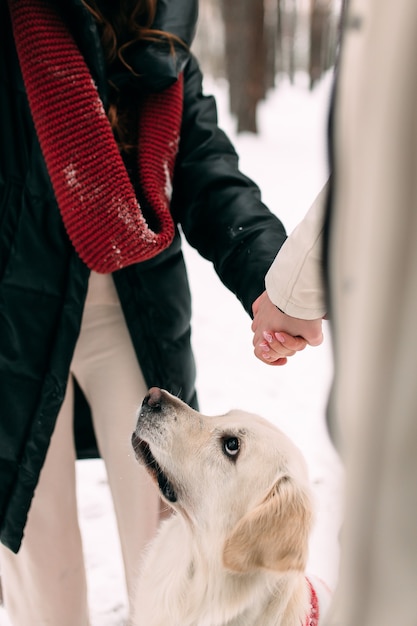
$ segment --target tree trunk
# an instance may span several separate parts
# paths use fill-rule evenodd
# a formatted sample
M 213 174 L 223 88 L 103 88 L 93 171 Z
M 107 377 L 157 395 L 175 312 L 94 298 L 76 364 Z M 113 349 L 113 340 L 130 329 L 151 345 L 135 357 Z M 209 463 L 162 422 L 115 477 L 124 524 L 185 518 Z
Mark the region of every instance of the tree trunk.
M 265 0 L 264 8 L 265 6 L 265 47 L 266 55 L 265 78 L 265 94 L 271 89 L 275 88 L 275 78 L 277 71 L 277 60 L 278 38 L 278 10 L 279 6 L 276 0 Z
M 313 89 L 315 85 L 329 65 L 330 28 L 331 0 L 311 0 L 310 35 L 310 56 L 309 65 L 310 89 Z
M 230 110 L 237 118 L 237 132 L 250 132 L 257 133 L 257 106 L 259 101 L 265 97 L 266 87 L 266 55 L 264 13 L 264 0 L 222 0 L 222 7 L 225 29 L 226 70 L 230 88 Z

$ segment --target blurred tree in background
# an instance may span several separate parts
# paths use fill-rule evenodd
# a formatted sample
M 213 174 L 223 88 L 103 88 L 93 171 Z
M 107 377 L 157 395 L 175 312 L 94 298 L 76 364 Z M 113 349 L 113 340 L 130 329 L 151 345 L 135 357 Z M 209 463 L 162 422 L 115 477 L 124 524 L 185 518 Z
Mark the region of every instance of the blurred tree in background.
M 238 132 L 244 131 L 256 132 L 256 109 L 259 101 L 265 97 L 266 91 L 267 57 L 266 34 L 266 25 L 264 0 L 221 0 L 221 7 L 224 26 L 225 44 L 225 64 L 226 76 L 229 82 L 230 111 L 237 117 Z
M 281 79 L 286 76 L 293 84 L 297 73 L 301 71 L 308 74 L 310 89 L 313 89 L 324 73 L 334 64 L 337 51 L 340 17 L 343 0 L 200 0 L 200 14 L 197 35 L 194 49 L 206 73 L 216 78 L 223 77 L 229 81 L 230 110 L 237 120 L 237 132 L 257 132 L 257 106 L 267 95 L 268 90 L 278 87 Z

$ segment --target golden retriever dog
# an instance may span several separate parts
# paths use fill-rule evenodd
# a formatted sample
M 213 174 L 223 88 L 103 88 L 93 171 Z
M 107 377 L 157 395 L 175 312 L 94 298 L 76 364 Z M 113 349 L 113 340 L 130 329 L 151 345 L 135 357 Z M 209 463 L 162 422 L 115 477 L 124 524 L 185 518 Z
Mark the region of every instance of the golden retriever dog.
M 203 416 L 164 390 L 151 388 L 140 409 L 132 442 L 137 460 L 144 465 L 159 487 L 162 496 L 176 512 L 163 522 L 144 559 L 138 582 L 132 626 L 319 626 L 323 611 L 321 602 L 325 594 L 318 581 L 306 576 L 305 571 L 313 512 L 305 461 L 296 446 L 272 424 L 256 415 L 235 410 L 218 417 Z

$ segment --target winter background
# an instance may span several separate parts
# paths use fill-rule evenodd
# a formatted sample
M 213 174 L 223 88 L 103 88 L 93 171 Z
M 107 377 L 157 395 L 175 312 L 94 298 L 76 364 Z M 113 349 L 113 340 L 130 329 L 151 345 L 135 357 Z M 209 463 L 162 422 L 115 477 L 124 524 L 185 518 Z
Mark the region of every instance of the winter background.
M 329 325 L 324 321 L 325 340 L 320 347 L 307 349 L 292 357 L 284 367 L 270 367 L 257 360 L 253 355 L 251 321 L 237 300 L 221 283 L 210 264 L 184 242 L 184 248 L 193 297 L 193 343 L 197 364 L 197 384 L 202 412 L 211 415 L 223 413 L 232 408 L 240 408 L 263 415 L 282 429 L 295 441 L 306 457 L 315 494 L 317 510 L 316 522 L 311 540 L 308 570 L 324 579 L 332 587 L 336 584 L 338 563 L 338 535 L 341 517 L 342 466 L 328 437 L 325 420 L 326 403 L 332 376 L 332 361 Z M 218 105 L 220 125 L 232 139 L 240 156 L 240 169 L 259 184 L 264 202 L 280 217 L 289 233 L 303 217 L 327 177 L 326 128 L 332 75 L 328 73 L 314 91 L 308 91 L 308 76 L 300 72 L 292 86 L 284 78 L 259 109 L 259 132 L 257 136 L 246 134 L 236 135 L 234 122 L 228 114 L 227 85 L 221 81 L 205 80 L 205 92 L 215 94 Z M 114 516 L 102 460 L 77 461 L 79 509 L 88 576 L 92 626 L 121 626 L 127 614 L 127 603 L 123 580 L 123 573 Z M 0 626 L 11 626 L 4 611 L 0 606 Z

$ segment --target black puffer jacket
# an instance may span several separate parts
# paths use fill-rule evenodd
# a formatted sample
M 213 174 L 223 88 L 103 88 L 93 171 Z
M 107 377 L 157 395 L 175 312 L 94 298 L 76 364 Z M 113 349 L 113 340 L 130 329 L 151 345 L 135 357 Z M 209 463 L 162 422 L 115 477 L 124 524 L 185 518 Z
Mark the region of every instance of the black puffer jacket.
M 0 361 L 0 539 L 15 552 L 19 548 L 28 510 L 64 395 L 71 359 L 79 331 L 90 271 L 78 257 L 65 232 L 34 128 L 16 55 L 6 0 L 0 0 Z M 258 187 L 238 171 L 238 160 L 232 145 L 217 126 L 215 103 L 212 98 L 203 96 L 200 69 L 192 55 L 181 48 L 174 60 L 153 43 L 132 51 L 145 89 L 161 90 L 175 80 L 179 71 L 184 71 L 184 109 L 181 140 L 174 179 L 172 213 L 191 245 L 212 262 L 222 281 L 240 300 L 249 314 L 253 300 L 264 290 L 264 275 L 285 238 L 284 228 L 261 202 Z M 148 384 L 164 387 L 196 406 L 194 364 L 190 343 L 191 301 L 178 231 L 171 247 L 152 260 L 123 269 L 113 275 L 137 357 Z M 79 0 L 66 0 L 64 10 L 106 105 L 106 81 L 104 61 L 95 25 Z M 164 0 L 158 5 L 157 26 L 177 34 L 190 44 L 195 28 L 196 4 L 195 0 Z

